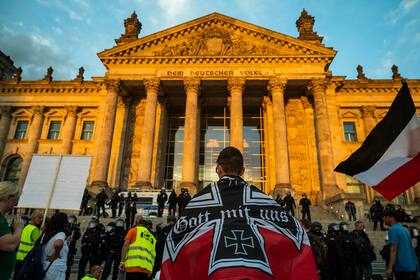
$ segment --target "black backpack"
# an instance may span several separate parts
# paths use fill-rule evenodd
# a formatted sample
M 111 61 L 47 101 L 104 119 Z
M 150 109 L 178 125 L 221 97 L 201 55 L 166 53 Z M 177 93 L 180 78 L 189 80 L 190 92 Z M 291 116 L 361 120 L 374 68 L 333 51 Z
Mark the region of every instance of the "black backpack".
M 43 269 L 42 259 L 43 249 L 44 245 L 48 243 L 48 242 L 57 232 L 51 234 L 47 237 L 44 235 L 37 240 L 34 246 L 28 253 L 24 259 L 22 265 L 15 278 L 15 279 L 20 280 L 43 280 L 48 270 L 53 262 L 50 263 L 46 270 Z
M 374 251 L 372 249 L 368 240 L 367 240 L 360 234 L 354 234 L 353 241 L 355 246 L 356 254 L 356 258 L 357 262 L 364 264 L 369 264 L 376 260 L 376 255 Z

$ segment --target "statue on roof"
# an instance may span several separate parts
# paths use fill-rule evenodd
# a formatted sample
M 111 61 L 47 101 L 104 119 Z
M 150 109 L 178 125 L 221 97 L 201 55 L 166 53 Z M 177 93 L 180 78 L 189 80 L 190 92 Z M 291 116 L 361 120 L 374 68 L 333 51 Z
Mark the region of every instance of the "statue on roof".
M 323 37 L 319 36 L 316 32 L 313 31 L 313 27 L 315 22 L 315 20 L 313 16 L 309 15 L 305 9 L 303 9 L 300 16 L 296 22 L 296 25 L 299 32 L 299 36 L 298 39 L 305 40 L 320 44 L 322 41 Z
M 44 80 L 49 82 L 47 83 L 51 83 L 53 79 L 53 75 L 52 77 L 53 71 L 54 71 L 52 67 L 50 66 L 47 70 L 47 72 L 43 79 Z
M 367 79 L 364 73 L 363 68 L 361 65 L 358 65 L 356 69 L 357 69 L 357 74 L 358 72 L 357 79 L 360 80 L 365 80 Z
M 393 75 L 392 76 L 393 81 L 394 80 L 398 80 L 402 79 L 402 78 L 398 70 L 398 65 L 397 67 L 394 63 L 394 66 L 393 64 L 391 68 L 392 72 Z
M 15 74 L 14 75 L 14 80 L 15 80 L 17 84 L 19 84 L 22 78 L 22 73 L 23 71 L 21 67 L 18 67 L 16 70 Z
M 142 26 L 141 22 L 138 19 L 137 15 L 134 11 L 131 16 L 128 18 L 124 20 L 125 33 L 121 35 L 121 37 L 115 40 L 117 44 L 129 42 L 138 39 L 138 36 L 140 33 Z
M 74 80 L 76 81 L 80 81 L 82 83 L 84 80 L 84 75 L 85 69 L 82 67 L 80 67 L 78 71 L 78 74 Z

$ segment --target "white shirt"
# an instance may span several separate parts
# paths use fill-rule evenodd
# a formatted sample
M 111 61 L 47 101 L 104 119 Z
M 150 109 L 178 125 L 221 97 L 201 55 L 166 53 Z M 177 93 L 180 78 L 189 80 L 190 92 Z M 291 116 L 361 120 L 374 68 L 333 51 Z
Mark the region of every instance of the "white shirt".
M 68 246 L 66 239 L 66 236 L 64 232 L 59 232 L 52 237 L 44 247 L 43 250 L 42 258 L 44 270 L 47 269 L 47 268 L 50 263 L 47 258 L 49 256 L 53 255 L 55 251 L 55 249 L 54 244 L 56 240 L 63 240 L 64 244 L 60 252 L 60 257 L 54 261 L 49 270 L 63 271 L 65 272 L 67 268 L 67 257 L 69 249 Z

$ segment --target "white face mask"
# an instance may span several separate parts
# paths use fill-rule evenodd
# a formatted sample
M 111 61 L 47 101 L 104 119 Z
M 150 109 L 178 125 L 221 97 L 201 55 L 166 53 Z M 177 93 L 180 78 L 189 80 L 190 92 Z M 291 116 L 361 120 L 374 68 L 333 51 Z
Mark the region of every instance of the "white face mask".
M 348 231 L 348 225 L 343 225 L 342 227 L 343 231 Z

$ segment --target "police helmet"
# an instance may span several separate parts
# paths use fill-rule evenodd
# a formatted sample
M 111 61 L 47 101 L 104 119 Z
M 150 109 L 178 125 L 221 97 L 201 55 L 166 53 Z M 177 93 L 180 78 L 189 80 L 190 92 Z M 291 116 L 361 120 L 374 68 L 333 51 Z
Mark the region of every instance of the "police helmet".
M 115 227 L 119 227 L 124 228 L 125 224 L 123 219 L 119 218 L 117 219 L 116 219 L 115 223 Z
M 98 225 L 98 221 L 96 219 L 92 219 L 88 224 L 88 229 L 95 229 Z
M 322 224 L 320 222 L 316 221 L 315 221 L 311 223 L 311 229 L 316 231 L 320 231 L 322 228 Z
M 349 230 L 349 224 L 346 222 L 340 222 L 339 226 L 339 230 L 343 232 L 348 232 Z
M 116 226 L 114 222 L 109 222 L 106 227 L 105 230 L 105 232 L 111 232 L 115 229 L 115 225 Z
M 330 223 L 328 226 L 328 231 L 335 231 L 335 232 L 339 231 L 339 225 L 336 223 Z
M 77 217 L 74 215 L 69 215 L 67 219 L 67 221 L 69 224 L 73 224 L 77 223 Z

